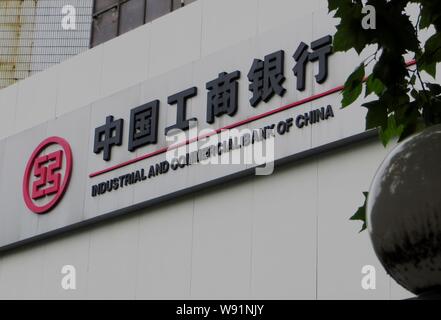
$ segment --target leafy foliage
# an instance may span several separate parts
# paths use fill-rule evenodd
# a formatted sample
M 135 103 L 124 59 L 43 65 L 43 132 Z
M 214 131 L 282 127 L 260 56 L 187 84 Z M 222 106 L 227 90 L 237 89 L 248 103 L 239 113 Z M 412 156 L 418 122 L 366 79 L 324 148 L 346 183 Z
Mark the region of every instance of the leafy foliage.
M 359 207 L 357 211 L 350 219 L 351 220 L 359 220 L 363 222 L 363 224 L 361 230 L 358 232 L 360 232 L 364 231 L 367 227 L 366 218 L 366 205 L 368 194 L 368 192 L 364 192 L 363 194 L 365 197 L 365 201 L 363 205 Z
M 344 87 L 342 105 L 343 108 L 353 103 L 358 97 L 362 91 L 363 80 L 365 75 L 365 67 L 363 62 L 349 77 L 346 81 Z
M 441 60 L 441 0 L 328 0 L 329 12 L 334 12 L 334 17 L 340 19 L 333 42 L 334 51 L 347 51 L 353 49 L 360 55 L 367 46 L 376 46 L 376 51 L 354 70 L 347 80 L 343 91 L 342 106 L 344 108 L 352 104 L 361 94 L 365 87 L 365 97 L 374 94 L 376 99 L 361 105 L 367 109 L 366 129 L 377 128 L 383 145 L 387 145 L 396 136 L 399 142 L 411 135 L 433 125 L 441 123 L 441 86 L 436 83 L 423 81 L 421 75 L 424 71 L 434 79 L 436 75 L 436 66 Z M 363 8 L 368 5 L 375 7 L 376 17 L 376 29 L 364 29 L 361 24 L 364 17 Z M 411 4 L 419 6 L 419 18 L 413 23 L 404 10 Z M 362 231 L 365 227 L 365 205 L 358 209 L 352 220 L 360 220 L 364 222 Z M 422 29 L 428 29 L 433 33 L 423 44 L 419 37 Z M 374 63 L 373 72 L 366 79 L 365 74 L 366 68 L 370 63 Z M 410 65 L 406 63 L 404 55 L 411 55 L 415 61 Z
M 435 83 L 426 83 L 422 81 L 421 72 L 426 72 L 434 78 L 436 74 L 436 64 L 441 61 L 441 1 L 427 0 L 328 0 L 329 11 L 334 13 L 334 17 L 340 19 L 334 39 L 334 51 L 347 51 L 353 48 L 360 55 L 367 46 L 375 45 L 377 49 L 369 61 L 365 61 L 354 70 L 347 80 L 343 92 L 342 107 L 346 107 L 353 103 L 362 93 L 363 85 L 365 89 L 365 96 L 376 95 L 377 99 L 362 106 L 368 109 L 366 120 L 366 128 L 380 128 L 381 141 L 386 145 L 393 137 L 398 137 L 400 141 L 424 128 L 441 122 L 441 100 L 440 87 Z M 363 29 L 361 22 L 365 15 L 362 11 L 365 5 L 372 5 L 376 10 L 376 29 Z M 406 7 L 412 3 L 419 5 L 420 13 L 417 23 L 413 25 L 409 17 L 405 12 Z M 436 31 L 423 45 L 419 40 L 418 35 L 421 29 L 430 28 Z M 413 69 L 407 65 L 404 59 L 405 54 L 412 54 L 417 64 Z M 375 63 L 372 73 L 365 80 L 365 67 L 371 63 Z

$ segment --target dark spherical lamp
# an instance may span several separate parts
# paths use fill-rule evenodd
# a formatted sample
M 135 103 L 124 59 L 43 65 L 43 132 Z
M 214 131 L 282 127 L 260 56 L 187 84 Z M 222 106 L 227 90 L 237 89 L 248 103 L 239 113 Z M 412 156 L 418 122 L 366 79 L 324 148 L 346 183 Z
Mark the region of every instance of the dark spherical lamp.
M 370 188 L 367 204 L 367 224 L 373 246 L 379 259 L 390 276 L 406 289 L 417 295 L 428 295 L 432 297 L 441 297 L 441 124 L 429 128 L 398 144 L 390 153 L 381 165 L 376 174 Z

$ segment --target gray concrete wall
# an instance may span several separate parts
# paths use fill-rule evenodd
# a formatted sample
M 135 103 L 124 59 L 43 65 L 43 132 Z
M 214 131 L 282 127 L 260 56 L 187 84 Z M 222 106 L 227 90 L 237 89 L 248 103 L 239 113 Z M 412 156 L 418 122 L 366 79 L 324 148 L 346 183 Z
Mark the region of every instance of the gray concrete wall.
M 125 299 L 196 298 L 366 299 L 400 299 L 411 296 L 386 275 L 373 252 L 366 232 L 358 234 L 360 225 L 347 219 L 362 201 L 361 192 L 368 188 L 371 178 L 386 152 L 380 144 L 371 141 L 322 156 L 287 165 L 269 177 L 254 177 L 231 183 L 147 209 L 96 227 L 72 233 L 5 254 L 0 259 L 0 298 L 118 298 Z M 61 268 L 67 264 L 75 266 L 77 271 L 77 291 L 66 291 L 61 288 Z M 376 290 L 364 290 L 361 286 L 362 275 L 361 270 L 364 265 L 375 265 L 377 279 Z

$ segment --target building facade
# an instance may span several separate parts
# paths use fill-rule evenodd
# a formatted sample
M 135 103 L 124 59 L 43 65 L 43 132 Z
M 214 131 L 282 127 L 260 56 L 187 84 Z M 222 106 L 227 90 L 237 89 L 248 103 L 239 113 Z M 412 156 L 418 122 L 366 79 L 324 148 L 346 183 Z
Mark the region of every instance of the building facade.
M 88 49 L 90 41 L 93 0 L 74 0 L 70 1 L 58 0 L 8 0 L 0 2 L 0 88 L 4 88 L 20 80 L 46 69 Z M 70 13 L 75 15 L 74 25 L 62 27 L 62 19 L 69 16 Z
M 348 219 L 361 204 L 375 172 L 387 152 L 373 132 L 365 132 L 362 97 L 351 107 L 341 109 L 341 85 L 363 58 L 353 52 L 332 53 L 331 44 L 336 22 L 329 13 L 325 0 L 199 0 L 152 21 L 0 91 L 0 298 L 113 299 L 195 299 L 199 298 L 326 299 L 403 299 L 411 296 L 387 275 L 373 252 L 367 232 L 358 233 L 360 225 Z M 266 141 L 265 150 L 273 150 L 274 172 L 263 175 L 256 163 L 204 164 L 202 160 L 218 159 L 225 154 L 234 155 Z M 77 288 L 69 290 L 63 287 L 63 266 L 74 266 Z M 185 136 L 184 143 L 171 148 L 166 135 L 178 128 Z M 239 137 L 222 143 L 221 136 L 226 129 L 237 129 Z M 375 284 L 367 289 L 363 284 L 367 270 L 374 271 Z M 186 149 L 199 141 L 195 163 L 186 163 L 194 154 Z M 185 149 L 182 155 L 171 152 Z
M 18 81 L 66 60 L 88 49 L 111 39 L 171 12 L 181 8 L 196 0 L 72 0 L 5 0 L 0 2 L 0 88 L 4 88 Z

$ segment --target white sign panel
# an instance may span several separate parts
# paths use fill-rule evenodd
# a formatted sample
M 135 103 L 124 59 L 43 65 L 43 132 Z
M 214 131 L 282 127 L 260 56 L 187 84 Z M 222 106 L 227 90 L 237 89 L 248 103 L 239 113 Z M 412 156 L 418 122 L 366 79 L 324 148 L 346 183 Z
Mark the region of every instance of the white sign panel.
M 332 53 L 332 37 L 327 34 L 312 36 L 284 28 L 227 49 L 180 68 L 127 89 L 49 122 L 6 139 L 0 142 L 1 175 L 0 196 L 0 250 L 94 222 L 114 215 L 128 212 L 233 178 L 248 174 L 266 175 L 272 173 L 275 162 L 318 151 L 331 144 L 363 132 L 363 113 L 356 109 L 340 110 L 341 83 L 348 74 L 340 68 L 344 55 Z

